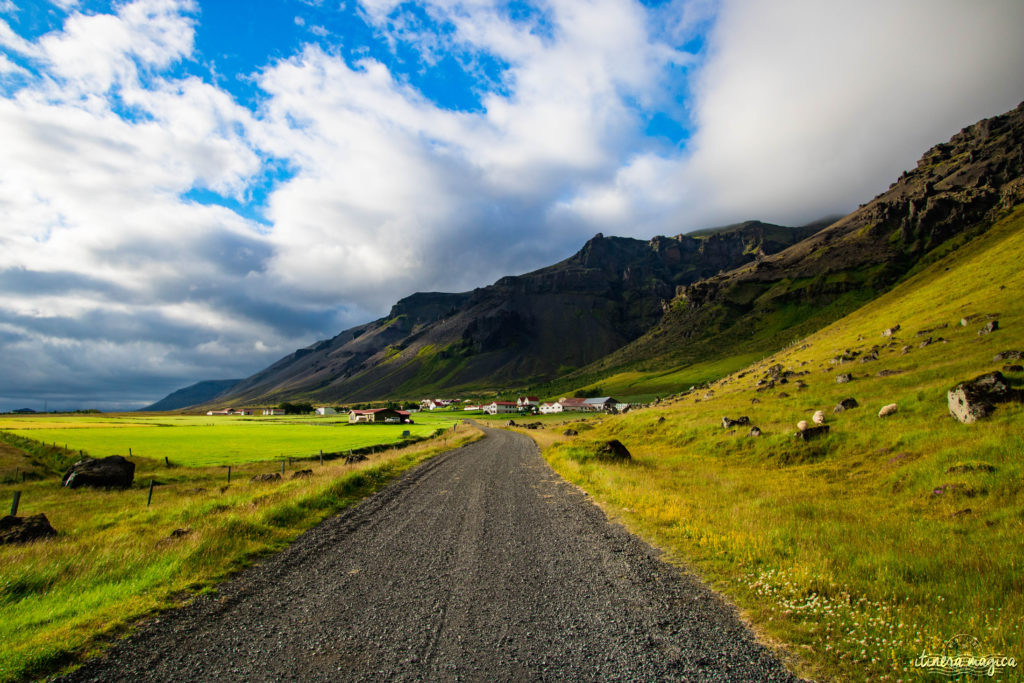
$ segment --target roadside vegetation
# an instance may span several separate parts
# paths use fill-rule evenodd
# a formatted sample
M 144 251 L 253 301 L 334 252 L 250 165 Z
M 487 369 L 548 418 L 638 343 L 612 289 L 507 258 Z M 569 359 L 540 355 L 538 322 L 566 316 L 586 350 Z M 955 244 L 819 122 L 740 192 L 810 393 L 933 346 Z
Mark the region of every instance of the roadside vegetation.
M 995 359 L 1002 350 L 1024 350 L 1024 273 L 1019 266 L 1024 250 L 1024 208 L 1003 219 L 982 236 L 914 275 L 894 290 L 839 321 L 748 368 L 646 410 L 590 419 L 591 430 L 560 424 L 537 439 L 556 472 L 588 491 L 609 514 L 663 549 L 671 560 L 691 569 L 734 602 L 767 642 L 779 644 L 796 658 L 797 672 L 818 678 L 848 680 L 909 680 L 922 675 L 912 662 L 924 652 L 941 654 L 944 643 L 958 633 L 976 637 L 987 653 L 1015 657 L 1019 667 L 1001 674 L 1019 678 L 1024 662 L 1024 406 L 1018 402 L 1000 404 L 992 416 L 969 426 L 949 417 L 946 393 L 956 383 L 999 369 L 1020 390 L 1024 373 L 1002 368 L 1021 361 Z M 797 423 L 822 409 L 831 432 L 811 442 L 796 438 Z M 617 465 L 596 458 L 597 446 L 607 439 L 620 439 L 632 453 L 632 461 Z M 774 365 L 793 372 L 784 383 L 766 384 Z M 860 406 L 834 415 L 833 406 L 852 396 Z M 749 417 L 750 425 L 723 427 L 722 418 Z M 878 410 L 894 402 L 898 412 L 883 418 Z M 998 319 L 997 331 L 978 334 L 987 322 Z M 840 373 L 852 373 L 852 382 L 836 383 Z M 572 438 L 561 435 L 569 426 L 580 433 Z M 881 332 L 898 324 L 901 328 L 891 337 Z M 755 424 L 764 435 L 747 435 Z
M 14 490 L 21 490 L 20 517 L 44 513 L 59 534 L 55 539 L 0 547 L 0 680 L 20 680 L 48 675 L 97 653 L 109 640 L 126 632 L 138 619 L 157 610 L 182 604 L 200 591 L 216 590 L 217 582 L 268 553 L 280 549 L 317 522 L 358 502 L 414 465 L 482 436 L 478 429 L 450 421 L 442 434 L 416 445 L 377 452 L 361 463 L 346 464 L 344 459 L 286 463 L 282 481 L 269 483 L 249 483 L 253 475 L 282 472 L 278 462 L 235 462 L 229 484 L 227 467 L 166 467 L 164 461 L 136 457 L 135 485 L 126 490 L 70 490 L 59 487 L 59 471 L 48 470 L 46 478 L 0 485 L 0 498 L 10 502 Z M 34 456 L 6 441 L 0 447 L 4 464 L 12 464 L 19 452 L 26 463 Z M 60 450 L 35 442 L 36 451 Z M 302 469 L 312 470 L 309 476 L 291 477 Z M 155 480 L 151 503 L 146 505 L 150 485 Z M 155 433 L 172 434 L 175 430 L 151 428 Z

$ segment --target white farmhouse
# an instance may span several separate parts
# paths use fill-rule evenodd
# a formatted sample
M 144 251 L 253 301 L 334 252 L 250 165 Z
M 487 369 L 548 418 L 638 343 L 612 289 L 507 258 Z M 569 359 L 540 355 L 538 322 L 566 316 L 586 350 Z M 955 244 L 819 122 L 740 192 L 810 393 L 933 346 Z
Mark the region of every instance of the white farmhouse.
M 508 413 L 518 413 L 519 408 L 516 402 L 506 401 L 495 401 L 491 403 L 483 406 L 483 411 L 488 414 L 493 415 Z

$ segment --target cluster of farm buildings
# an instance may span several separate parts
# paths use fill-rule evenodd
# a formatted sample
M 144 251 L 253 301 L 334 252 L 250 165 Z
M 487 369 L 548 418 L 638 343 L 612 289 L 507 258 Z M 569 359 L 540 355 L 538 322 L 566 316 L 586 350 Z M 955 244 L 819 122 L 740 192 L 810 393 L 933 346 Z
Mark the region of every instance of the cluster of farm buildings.
M 583 398 L 562 398 L 555 402 L 541 403 L 536 396 L 523 396 L 514 401 L 494 401 L 479 404 L 458 399 L 423 399 L 420 403 L 420 410 L 457 410 L 461 406 L 462 411 L 480 411 L 489 415 L 520 413 L 534 413 L 547 414 L 567 412 L 622 412 L 629 409 L 629 404 L 619 402 L 611 397 Z M 353 423 L 403 424 L 411 422 L 410 411 L 387 408 L 353 410 L 348 411 L 348 422 Z M 229 408 L 224 410 L 209 410 L 206 415 L 246 416 L 256 414 L 257 409 L 244 408 L 240 409 Z M 338 411 L 334 407 L 323 406 L 315 408 L 315 413 L 322 416 L 338 415 Z M 281 408 L 258 408 L 263 416 L 285 415 L 286 411 Z
M 410 412 L 389 408 L 353 410 L 348 412 L 348 422 L 353 423 L 402 424 L 411 423 Z M 208 416 L 226 415 L 235 416 L 255 415 L 255 409 L 236 409 L 229 408 L 224 410 L 206 411 Z M 315 413 L 322 416 L 337 415 L 338 411 L 334 407 L 324 406 L 315 408 Z M 286 415 L 286 410 L 279 408 L 266 408 L 260 409 L 263 416 Z
M 488 403 L 474 404 L 468 403 L 461 408 L 465 411 L 481 411 L 490 415 L 528 412 L 533 413 L 548 414 L 566 412 L 621 412 L 629 409 L 629 404 L 622 403 L 611 397 L 581 398 L 562 398 L 555 402 L 541 403 L 537 397 L 525 396 L 513 401 L 493 401 Z M 425 399 L 420 403 L 423 409 L 434 410 L 440 408 L 449 408 L 458 403 L 458 399 Z

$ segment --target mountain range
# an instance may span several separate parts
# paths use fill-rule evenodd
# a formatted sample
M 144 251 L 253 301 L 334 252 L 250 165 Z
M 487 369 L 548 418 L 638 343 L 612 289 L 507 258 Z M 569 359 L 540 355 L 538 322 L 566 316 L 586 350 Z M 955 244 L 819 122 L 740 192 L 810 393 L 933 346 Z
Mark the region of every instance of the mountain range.
M 522 389 L 548 394 L 599 385 L 627 395 L 672 390 L 683 380 L 676 370 L 697 367 L 719 376 L 766 355 L 862 306 L 910 275 L 984 231 L 995 218 L 1024 200 L 1024 103 L 1008 113 L 976 123 L 926 152 L 913 170 L 903 173 L 887 190 L 843 218 L 792 228 L 755 221 L 682 235 L 644 240 L 596 235 L 569 259 L 529 273 L 501 278 L 492 285 L 461 293 L 416 293 L 397 302 L 388 315 L 299 350 L 202 403 L 230 406 L 298 400 L 341 402 Z

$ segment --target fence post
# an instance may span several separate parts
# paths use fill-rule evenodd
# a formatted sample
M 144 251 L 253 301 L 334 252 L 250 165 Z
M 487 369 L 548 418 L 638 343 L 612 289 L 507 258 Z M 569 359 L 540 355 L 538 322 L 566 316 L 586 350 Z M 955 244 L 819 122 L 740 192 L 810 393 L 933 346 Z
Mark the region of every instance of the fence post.
M 165 456 L 165 463 L 166 467 L 170 467 L 169 459 L 168 456 Z
M 132 449 L 133 448 L 129 447 L 129 455 L 131 458 L 132 454 Z
M 153 494 L 154 485 L 155 481 L 153 480 L 152 479 L 149 488 L 148 496 L 147 501 L 147 507 L 150 506 Z
M 227 466 L 227 483 L 229 483 L 230 485 L 231 477 L 231 465 Z
M 14 491 L 10 514 L 12 516 L 16 516 L 18 511 L 19 503 L 20 503 L 21 491 Z
M 320 449 L 319 459 L 319 463 L 322 467 L 323 463 L 323 451 L 324 450 Z
M 283 475 L 285 471 L 285 462 L 283 459 L 281 462 L 281 474 Z

